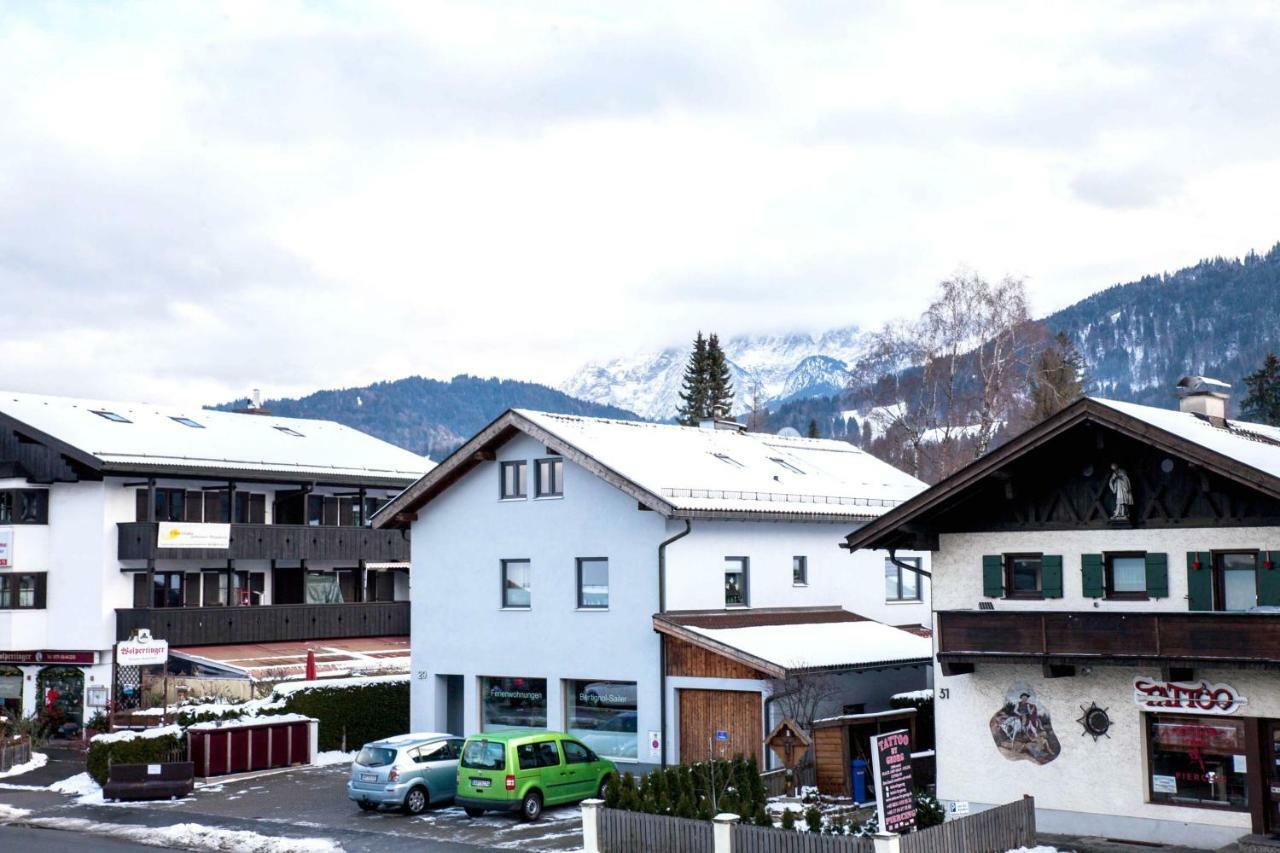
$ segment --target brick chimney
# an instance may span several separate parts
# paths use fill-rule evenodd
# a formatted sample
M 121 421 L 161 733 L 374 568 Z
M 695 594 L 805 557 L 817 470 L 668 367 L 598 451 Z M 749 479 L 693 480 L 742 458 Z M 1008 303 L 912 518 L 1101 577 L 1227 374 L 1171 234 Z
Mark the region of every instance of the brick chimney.
M 1227 403 L 1230 398 L 1230 385 L 1219 380 L 1199 375 L 1181 377 L 1177 384 L 1180 411 L 1195 414 L 1219 426 L 1225 425 Z

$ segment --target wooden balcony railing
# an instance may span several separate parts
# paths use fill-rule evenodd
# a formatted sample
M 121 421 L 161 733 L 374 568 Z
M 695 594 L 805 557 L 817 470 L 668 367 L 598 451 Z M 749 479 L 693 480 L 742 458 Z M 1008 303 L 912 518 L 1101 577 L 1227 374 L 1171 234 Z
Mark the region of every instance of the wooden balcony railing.
M 1280 614 L 1199 612 L 980 611 L 941 611 L 936 614 L 938 660 L 970 663 L 1001 658 L 1053 660 L 1120 664 L 1143 661 L 1280 665 Z
M 153 522 L 118 523 L 118 560 L 135 560 L 159 558 L 185 560 L 265 559 L 399 562 L 408 560 L 410 551 L 407 531 L 358 527 L 335 527 L 263 524 L 232 524 L 229 549 L 193 549 L 159 548 L 157 544 L 158 525 Z
M 410 602 L 399 602 L 246 606 L 191 608 L 133 608 L 116 610 L 117 640 L 127 639 L 137 627 L 149 629 L 154 637 L 167 640 L 170 646 L 273 642 L 371 636 L 401 636 L 410 634 Z

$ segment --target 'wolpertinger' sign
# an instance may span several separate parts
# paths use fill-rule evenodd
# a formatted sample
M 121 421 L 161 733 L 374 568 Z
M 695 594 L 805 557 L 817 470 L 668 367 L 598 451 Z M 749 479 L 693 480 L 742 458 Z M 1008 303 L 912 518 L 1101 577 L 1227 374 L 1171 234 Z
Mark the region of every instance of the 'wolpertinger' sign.
M 874 736 L 871 740 L 875 758 L 873 763 L 877 810 L 881 832 L 908 832 L 916 826 L 916 814 L 911 757 L 910 736 L 906 729 Z

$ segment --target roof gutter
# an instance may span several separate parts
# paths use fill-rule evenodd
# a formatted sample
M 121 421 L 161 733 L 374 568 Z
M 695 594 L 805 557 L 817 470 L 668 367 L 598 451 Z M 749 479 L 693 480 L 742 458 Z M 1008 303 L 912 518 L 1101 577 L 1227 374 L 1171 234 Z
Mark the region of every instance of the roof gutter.
M 666 769 L 668 750 L 666 677 L 667 659 L 667 640 L 665 634 L 660 634 L 660 726 L 662 745 L 660 759 L 660 766 Z M 692 525 L 691 520 L 686 518 L 684 522 L 684 530 L 661 542 L 658 547 L 658 609 L 660 614 L 666 612 L 665 601 L 666 553 L 667 547 L 690 533 Z

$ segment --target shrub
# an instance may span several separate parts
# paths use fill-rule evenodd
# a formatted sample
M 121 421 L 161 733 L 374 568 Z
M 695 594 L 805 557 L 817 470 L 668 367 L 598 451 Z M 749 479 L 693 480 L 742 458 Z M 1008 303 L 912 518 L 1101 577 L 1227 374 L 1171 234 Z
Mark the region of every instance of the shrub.
M 409 682 L 397 680 L 328 688 L 320 686 L 297 691 L 286 695 L 284 707 L 278 712 L 303 714 L 319 720 L 319 750 L 336 750 L 342 747 L 345 738 L 346 749 L 355 749 L 366 743 L 410 731 L 409 710 Z
M 816 807 L 812 806 L 804 812 L 804 818 L 809 831 L 816 833 L 821 832 L 822 822 L 822 816 L 821 811 Z
M 930 793 L 922 789 L 917 789 L 914 796 L 916 807 L 917 826 L 921 828 L 936 826 L 942 824 L 945 819 L 945 810 L 939 801 Z
M 781 827 L 786 830 L 794 830 L 796 823 L 796 814 L 791 808 L 787 808 L 782 812 L 781 823 Z
M 91 741 L 86 762 L 89 775 L 101 786 L 107 781 L 109 766 L 116 763 L 165 763 L 185 756 L 186 743 L 183 735 L 168 727 L 164 729 L 151 730 L 164 733 L 157 736 L 136 735 L 129 737 L 121 736 L 129 733 L 96 737 Z

